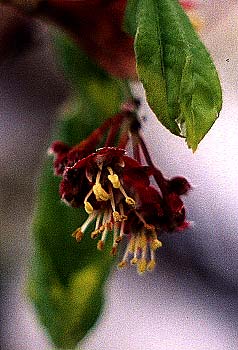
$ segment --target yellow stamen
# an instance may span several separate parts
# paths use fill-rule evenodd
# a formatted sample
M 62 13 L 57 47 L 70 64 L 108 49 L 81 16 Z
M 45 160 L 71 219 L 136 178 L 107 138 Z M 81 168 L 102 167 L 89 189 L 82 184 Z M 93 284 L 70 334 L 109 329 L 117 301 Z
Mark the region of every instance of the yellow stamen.
M 126 197 L 125 201 L 126 201 L 127 204 L 134 207 L 135 205 L 135 200 L 134 199 L 130 197 Z
M 115 222 L 117 222 L 121 221 L 119 212 L 117 211 L 116 210 L 114 197 L 113 193 L 112 186 L 110 186 L 109 189 L 110 198 L 112 210 L 113 210 L 113 218 Z
M 139 251 L 139 246 L 140 238 L 138 235 L 135 239 L 134 255 L 134 258 L 137 258 L 137 255 Z
M 123 260 L 117 265 L 119 269 L 120 268 L 123 268 L 127 266 L 127 262 L 124 260 Z
M 114 175 L 108 175 L 108 178 L 111 183 L 112 183 L 113 187 L 118 189 L 118 187 L 119 189 L 121 185 L 117 174 L 112 174 Z
M 97 244 L 97 249 L 101 251 L 103 250 L 104 246 L 104 242 L 101 240 L 99 240 Z
M 113 214 L 113 218 L 115 221 L 116 222 L 117 222 L 121 221 L 121 217 L 119 213 L 120 212 L 114 211 Z
M 156 265 L 156 261 L 153 259 L 154 260 L 150 260 L 147 266 L 147 270 L 149 271 L 153 271 Z
M 116 256 L 117 252 L 117 246 L 113 246 L 111 250 L 110 255 L 115 256 Z
M 150 244 L 150 246 L 153 251 L 157 250 L 157 249 L 162 247 L 162 242 L 157 239 L 153 240 Z
M 96 183 L 93 187 L 93 192 L 95 195 L 97 201 L 107 201 L 110 197 L 108 193 L 103 189 L 100 183 Z
M 99 235 L 100 234 L 100 230 L 98 230 L 100 229 L 96 230 L 91 233 L 91 237 L 92 239 L 96 239 Z
M 121 184 L 120 189 L 121 192 L 125 198 L 126 203 L 129 205 L 134 207 L 135 205 L 135 200 L 132 198 L 128 196 L 127 195 L 123 187 L 122 186 Z
M 154 225 L 148 224 L 146 223 L 144 226 L 146 230 L 151 231 L 153 233 L 155 233 L 155 229 Z
M 98 213 L 94 212 L 93 213 L 89 215 L 85 222 L 83 223 L 81 227 L 81 232 L 82 230 L 83 234 L 88 227 L 94 220 L 96 218 L 97 214 Z
M 124 209 L 122 203 L 120 203 L 119 206 L 120 211 L 120 215 L 121 221 L 123 221 L 127 220 L 128 217 L 124 214 Z
M 83 231 L 82 233 L 81 228 L 77 228 L 72 234 L 73 237 L 75 237 L 77 242 L 80 242 L 82 240 L 83 236 Z
M 132 237 L 129 242 L 128 251 L 130 253 L 134 253 L 135 249 L 135 243 L 136 241 L 134 237 Z
M 117 242 L 116 242 L 118 235 L 118 224 L 114 224 L 113 227 L 113 246 L 117 246 Z
M 121 185 L 120 182 L 118 175 L 113 172 L 112 168 L 108 167 L 107 166 L 108 172 L 109 170 L 110 175 L 108 175 L 108 178 L 109 180 L 112 184 L 114 188 L 120 188 Z
M 105 227 L 105 225 L 101 225 L 99 229 L 99 232 L 102 233 L 104 231 Z
M 84 208 L 87 213 L 90 214 L 92 213 L 94 209 L 93 209 L 92 205 L 88 202 L 88 198 L 90 197 L 93 191 L 93 189 L 91 189 L 86 196 L 84 200 Z
M 87 214 L 91 214 L 93 211 L 94 210 L 91 204 L 87 201 L 85 201 L 84 204 L 84 208 Z
M 119 236 L 117 237 L 115 242 L 118 244 L 121 242 L 122 238 L 122 236 Z
M 139 260 L 137 264 L 137 270 L 139 274 L 142 274 L 146 271 L 147 265 L 146 259 L 143 258 Z
M 99 213 L 97 216 L 96 222 L 95 226 L 94 231 L 99 231 L 101 219 L 102 217 L 102 213 Z
M 111 222 L 107 222 L 106 224 L 106 228 L 110 231 L 114 230 L 113 229 L 113 223 Z
M 140 248 L 144 250 L 145 248 L 146 250 L 147 244 L 147 239 L 144 233 L 143 233 L 138 237 L 138 241 L 137 245 L 138 243 L 138 248 Z
M 139 258 L 135 257 L 129 262 L 133 265 L 134 265 L 138 263 L 138 259 Z

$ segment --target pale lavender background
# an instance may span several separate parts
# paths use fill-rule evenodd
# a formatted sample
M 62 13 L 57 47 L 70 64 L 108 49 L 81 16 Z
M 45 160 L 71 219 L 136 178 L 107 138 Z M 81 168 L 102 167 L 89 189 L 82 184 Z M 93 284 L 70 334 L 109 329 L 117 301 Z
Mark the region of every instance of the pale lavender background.
M 236 350 L 238 346 L 237 328 L 238 324 L 238 280 L 237 275 L 238 231 L 237 214 L 238 210 L 237 189 L 238 157 L 238 95 L 237 91 L 238 73 L 238 6 L 236 1 L 214 1 L 200 1 L 205 26 L 202 35 L 214 58 L 221 76 L 224 92 L 224 106 L 220 118 L 203 141 L 195 155 L 186 149 L 183 141 L 171 135 L 155 122 L 153 132 L 145 131 L 151 142 L 151 149 L 158 164 L 167 176 L 182 174 L 188 177 L 194 186 L 194 190 L 186 199 L 189 218 L 194 221 L 194 228 L 183 234 L 174 235 L 164 239 L 164 248 L 158 253 L 158 266 L 155 274 L 139 277 L 134 270 L 115 272 L 111 278 L 107 291 L 107 302 L 102 318 L 82 346 L 83 350 L 148 350 Z M 0 153 L 1 167 L 0 171 L 1 279 L 1 328 L 2 334 L 1 345 L 4 350 L 50 350 L 51 347 L 37 323 L 32 308 L 27 302 L 24 295 L 24 286 L 30 252 L 30 225 L 33 209 L 36 176 L 39 171 L 58 107 L 67 94 L 68 89 L 54 64 L 54 58 L 46 35 L 43 33 L 37 46 L 20 58 L 5 62 L 0 68 Z M 141 90 L 137 86 L 136 93 Z M 147 109 L 142 112 L 148 114 Z

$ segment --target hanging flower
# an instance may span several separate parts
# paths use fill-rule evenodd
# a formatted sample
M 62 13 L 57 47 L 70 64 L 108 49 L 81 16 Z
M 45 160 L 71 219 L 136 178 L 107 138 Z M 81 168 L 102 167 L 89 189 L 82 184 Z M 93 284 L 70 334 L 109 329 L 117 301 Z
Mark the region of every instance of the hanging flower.
M 166 231 L 182 230 L 188 226 L 185 216 L 185 208 L 180 196 L 186 194 L 190 188 L 188 181 L 182 177 L 176 177 L 169 180 L 164 178 L 161 172 L 153 165 L 145 144 L 139 132 L 140 125 L 135 112 L 131 110 L 131 105 L 126 105 L 127 110 L 106 121 L 85 140 L 78 145 L 72 148 L 59 141 L 53 143 L 50 150 L 55 154 L 54 168 L 57 175 L 61 175 L 60 194 L 62 200 L 67 204 L 73 207 L 83 207 L 89 216 L 86 220 L 73 234 L 77 241 L 81 240 L 92 224 L 94 228 L 90 235 L 94 239 L 99 238 L 97 245 L 98 250 L 103 250 L 108 234 L 113 234 L 111 254 L 116 255 L 119 244 L 125 236 L 127 243 L 123 258 L 118 266 L 123 267 L 129 264 L 137 264 L 138 273 L 154 270 L 155 264 L 155 251 L 163 245 L 158 238 Z M 114 143 L 119 131 L 119 145 L 126 145 L 130 136 L 133 146 L 134 158 L 127 155 L 125 149 L 118 146 L 111 147 L 109 143 Z M 101 140 L 103 132 L 108 132 L 105 145 L 93 152 L 92 151 Z M 142 164 L 141 155 L 145 159 L 147 164 Z M 156 186 L 151 185 L 152 179 L 156 182 Z

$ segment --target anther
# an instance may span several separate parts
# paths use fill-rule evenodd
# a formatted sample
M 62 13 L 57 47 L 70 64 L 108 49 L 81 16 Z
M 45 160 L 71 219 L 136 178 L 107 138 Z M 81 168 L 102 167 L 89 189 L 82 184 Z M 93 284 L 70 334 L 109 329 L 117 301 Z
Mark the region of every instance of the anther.
M 99 229 L 99 232 L 102 233 L 105 229 L 105 225 L 101 225 Z
M 111 256 L 116 256 L 117 252 L 117 247 L 115 246 L 113 246 L 110 253 Z
M 147 265 L 147 270 L 149 271 L 153 271 L 154 270 L 156 265 L 156 261 L 153 259 L 154 260 L 150 260 Z
M 107 222 L 106 225 L 107 230 L 112 231 L 113 229 L 113 223 L 111 222 Z
M 118 175 L 114 173 L 111 167 L 107 167 L 108 171 L 109 171 L 110 175 L 108 175 L 108 178 L 109 180 L 112 184 L 114 188 L 120 188 L 121 185 L 119 179 Z
M 121 221 L 124 221 L 128 219 L 129 218 L 125 215 L 121 215 Z
M 94 210 L 92 205 L 87 201 L 85 201 L 84 204 L 84 208 L 87 214 L 91 214 L 93 211 Z
M 82 240 L 83 236 L 83 231 L 82 233 L 81 228 L 77 228 L 72 234 L 72 237 L 75 237 L 77 242 L 80 242 Z
M 134 199 L 130 197 L 126 197 L 125 202 L 129 205 L 134 207 L 135 205 L 135 200 Z
M 146 230 L 154 232 L 155 230 L 155 229 L 154 225 L 148 224 L 146 223 L 144 226 Z
M 116 222 L 122 221 L 121 220 L 121 214 L 120 216 L 119 212 L 115 211 L 113 213 L 113 218 L 115 221 Z
M 133 260 L 132 258 L 130 262 L 132 266 L 133 265 L 134 265 L 138 263 L 138 258 L 137 257 L 133 257 Z
M 137 270 L 139 274 L 142 274 L 146 271 L 147 265 L 146 259 L 143 258 L 139 260 L 137 264 Z
M 121 192 L 125 198 L 126 203 L 129 205 L 134 207 L 135 205 L 135 200 L 132 198 L 128 196 L 127 195 L 123 187 L 122 186 L 121 184 L 120 189 Z
M 108 193 L 103 189 L 100 183 L 96 183 L 93 187 L 93 192 L 95 195 L 97 201 L 107 201 L 110 197 Z
M 118 236 L 115 241 L 118 245 L 120 242 L 121 242 L 122 238 L 121 236 Z
M 162 242 L 157 239 L 153 240 L 150 244 L 150 248 L 154 251 L 157 250 L 157 249 L 162 247 Z
M 124 260 L 123 260 L 117 265 L 119 269 L 120 268 L 123 268 L 127 266 L 127 262 Z
M 101 251 L 104 249 L 104 242 L 101 240 L 99 240 L 97 244 L 97 249 Z
M 91 237 L 92 239 L 96 239 L 99 235 L 100 234 L 100 230 L 96 230 L 91 233 Z
M 147 245 L 147 239 L 144 233 L 143 232 L 139 238 L 138 236 L 138 241 L 137 245 L 138 243 L 138 248 L 140 248 L 144 250 L 146 249 Z
M 135 241 L 134 235 L 130 240 L 128 246 L 128 252 L 132 254 L 134 253 L 135 249 L 135 245 L 136 239 Z
M 118 187 L 119 189 L 121 185 L 117 174 L 111 174 L 113 175 L 108 175 L 108 180 L 112 183 L 113 187 L 118 189 Z

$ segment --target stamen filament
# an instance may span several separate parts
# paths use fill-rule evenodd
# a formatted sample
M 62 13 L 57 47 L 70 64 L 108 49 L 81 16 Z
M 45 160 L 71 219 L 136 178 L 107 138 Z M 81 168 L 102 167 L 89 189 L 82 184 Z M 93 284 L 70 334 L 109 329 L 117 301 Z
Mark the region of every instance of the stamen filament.
M 109 223 L 108 220 L 110 218 L 111 214 L 111 212 L 107 210 L 106 209 L 103 219 L 103 223 L 104 231 L 103 229 L 101 240 L 98 241 L 97 248 L 99 250 L 103 250 L 105 243 L 106 238 L 109 231 L 108 224 Z
M 118 265 L 119 268 L 123 268 L 123 267 L 127 266 L 127 262 L 130 251 L 130 241 L 127 245 L 123 258 L 119 264 Z
M 125 198 L 126 203 L 129 205 L 134 207 L 135 205 L 135 200 L 132 198 L 128 196 L 127 195 L 123 187 L 122 188 L 122 184 L 119 189 L 120 189 L 121 192 Z
M 99 214 L 98 215 L 96 221 L 95 227 L 93 232 L 91 234 L 91 238 L 93 239 L 97 238 L 100 233 L 100 223 L 102 215 L 101 213 Z
M 155 255 L 155 251 L 151 250 L 150 251 L 150 255 L 151 253 L 150 260 L 147 265 L 147 270 L 149 271 L 153 271 L 156 265 Z
M 109 191 L 110 195 L 110 197 L 111 205 L 114 213 L 115 209 L 116 211 L 115 207 L 115 203 L 113 193 L 111 186 L 110 187 Z
M 100 183 L 100 179 L 102 170 L 100 169 L 97 174 L 95 183 L 97 184 Z
M 83 224 L 83 225 L 75 230 L 72 234 L 72 236 L 76 238 L 77 242 L 80 242 L 82 240 L 84 233 L 87 228 L 95 218 L 97 214 L 95 213 L 91 214 L 90 214 L 87 219 Z
M 147 241 L 144 245 L 144 238 L 146 239 L 145 235 L 143 233 L 142 235 L 141 242 L 141 246 L 142 250 L 141 259 L 138 261 L 137 266 L 137 270 L 139 274 L 143 274 L 146 270 L 147 266 L 146 255 L 147 257 Z
M 84 203 L 87 202 L 88 199 L 93 192 L 93 188 L 92 187 L 86 196 L 84 200 Z
M 135 213 L 140 220 L 144 225 L 146 228 L 147 224 L 142 215 L 139 214 L 138 211 L 135 210 Z
M 88 198 L 89 198 L 93 191 L 93 189 L 91 189 L 86 196 L 84 200 L 84 208 L 87 214 L 91 214 L 93 211 L 94 210 L 92 205 L 91 205 L 89 201 L 88 203 Z
M 127 217 L 124 212 L 124 208 L 122 203 L 120 203 L 119 206 L 120 214 L 122 222 L 123 221 L 127 220 Z
M 113 240 L 113 245 L 111 251 L 111 255 L 114 256 L 116 255 L 117 251 L 118 241 L 117 243 L 118 231 L 118 225 L 114 225 Z
M 90 214 L 86 220 L 81 227 L 81 231 L 84 232 L 85 232 L 85 231 L 87 228 L 95 218 L 97 215 L 97 213 L 95 212 L 91 214 Z
M 151 249 L 152 251 L 156 251 L 158 248 L 162 247 L 162 242 L 157 239 L 154 239 L 150 244 Z
M 97 229 L 99 228 L 102 215 L 101 213 L 99 214 L 98 215 L 96 220 L 95 229 L 95 230 L 99 230 Z

